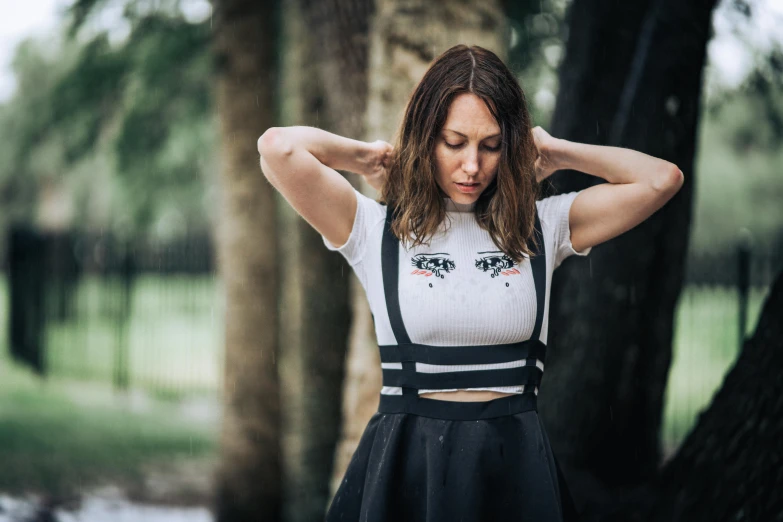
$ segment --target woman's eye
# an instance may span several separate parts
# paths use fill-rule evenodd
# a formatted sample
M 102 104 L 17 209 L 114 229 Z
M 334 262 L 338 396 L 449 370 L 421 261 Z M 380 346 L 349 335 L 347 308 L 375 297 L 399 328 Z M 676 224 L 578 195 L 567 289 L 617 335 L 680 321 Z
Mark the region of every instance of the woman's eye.
M 452 144 L 448 142 L 444 142 L 447 147 L 451 149 L 457 149 L 461 148 L 464 144 L 465 143 L 456 144 Z M 496 152 L 500 150 L 502 146 L 498 145 L 494 147 L 490 147 L 485 145 L 484 149 L 492 152 Z

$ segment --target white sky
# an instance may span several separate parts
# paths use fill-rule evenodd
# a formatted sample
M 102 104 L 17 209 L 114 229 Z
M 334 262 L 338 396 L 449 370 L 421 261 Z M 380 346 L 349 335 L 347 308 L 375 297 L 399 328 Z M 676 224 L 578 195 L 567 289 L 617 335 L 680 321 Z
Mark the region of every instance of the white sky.
M 45 35 L 51 32 L 56 27 L 58 18 L 58 9 L 66 6 L 70 3 L 62 0 L 0 0 L 0 64 L 0 102 L 7 100 L 13 93 L 15 86 L 15 81 L 10 67 L 16 45 L 25 37 L 29 35 Z
M 753 63 L 748 46 L 758 50 L 768 49 L 773 43 L 783 44 L 783 3 L 779 0 L 752 0 L 752 26 L 743 21 L 737 28 L 737 14 L 733 13 L 731 17 L 726 14 L 732 10 L 728 0 L 722 0 L 713 18 L 715 35 L 708 45 L 708 61 L 714 67 L 718 83 L 734 85 L 740 82 L 749 71 Z
M 757 0 L 754 6 L 753 27 L 744 26 L 738 35 L 726 13 L 730 8 L 727 0 L 722 1 L 714 17 L 715 35 L 708 48 L 709 61 L 713 68 L 716 81 L 722 84 L 734 85 L 744 77 L 752 63 L 746 44 L 742 43 L 743 38 L 756 48 L 767 49 L 772 41 L 783 42 L 783 0 Z M 11 97 L 15 88 L 15 82 L 11 67 L 15 46 L 24 38 L 31 35 L 46 37 L 53 34 L 58 25 L 60 14 L 73 0 L 0 0 L 0 87 L 0 103 Z M 110 0 L 108 9 L 101 13 L 101 19 L 96 22 L 100 26 L 109 27 L 114 26 L 114 34 L 120 38 L 128 28 L 116 26 L 121 23 L 121 7 Z M 193 18 L 204 18 L 210 14 L 208 0 L 184 0 L 182 4 L 185 11 L 192 13 Z

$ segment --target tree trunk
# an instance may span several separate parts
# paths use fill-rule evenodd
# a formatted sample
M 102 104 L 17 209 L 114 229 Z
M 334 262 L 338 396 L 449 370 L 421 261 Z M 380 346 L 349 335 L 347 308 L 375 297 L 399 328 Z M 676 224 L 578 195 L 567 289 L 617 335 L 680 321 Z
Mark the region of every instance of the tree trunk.
M 218 68 L 217 102 L 222 140 L 220 173 L 222 204 L 218 229 L 218 267 L 226 293 L 224 415 L 222 424 L 220 464 L 217 472 L 216 515 L 219 521 L 279 521 L 281 509 L 280 421 L 278 380 L 275 354 L 277 343 L 278 253 L 276 231 L 274 190 L 260 171 L 256 140 L 275 120 L 277 5 L 275 1 L 221 0 L 215 3 L 215 49 Z
M 496 52 L 501 58 L 505 58 L 508 39 L 506 21 L 497 1 L 474 3 L 452 0 L 440 2 L 378 0 L 370 29 L 370 42 L 369 93 L 366 140 L 383 139 L 392 143 L 410 94 L 434 58 L 453 45 L 460 43 L 481 45 Z M 354 316 L 349 353 L 343 407 L 343 432 L 332 477 L 331 494 L 336 491 L 369 419 L 377 409 L 382 379 L 379 352 L 369 308 L 364 292 L 358 284 L 354 284 Z M 374 190 L 364 185 L 362 191 L 371 197 L 378 197 Z
M 709 522 L 721 520 L 750 521 L 783 521 L 783 406 L 783 276 L 782 271 L 770 291 L 753 337 L 746 341 L 740 355 L 708 409 L 700 415 L 698 424 L 682 444 L 677 454 L 668 464 L 654 484 L 656 494 L 651 511 L 643 518 L 650 522 Z
M 611 503 L 610 489 L 632 487 L 653 477 L 660 463 L 659 434 L 672 345 L 674 311 L 682 284 L 694 186 L 694 160 L 702 75 L 715 0 L 684 2 L 669 0 L 619 2 L 604 0 L 576 0 L 571 6 L 566 56 L 560 68 L 560 89 L 551 130 L 554 136 L 572 141 L 626 147 L 669 160 L 685 172 L 686 183 L 677 195 L 662 209 L 635 229 L 595 248 L 587 259 L 567 259 L 556 273 L 551 292 L 549 343 L 546 374 L 540 399 L 540 411 L 577 502 L 589 514 L 601 502 Z M 578 190 L 601 180 L 572 171 L 553 175 L 553 184 L 559 193 Z
M 319 234 L 286 203 L 282 201 L 284 263 L 282 264 L 281 371 L 284 411 L 284 449 L 285 489 L 284 520 L 291 522 L 307 522 L 323 519 L 329 496 L 329 485 L 341 424 L 342 388 L 351 317 L 349 283 L 353 278 L 351 269 L 342 256 L 326 249 Z M 284 69 L 284 85 L 288 98 L 284 119 L 285 125 L 310 125 L 356 139 L 362 139 L 367 87 L 367 44 L 370 3 L 365 0 L 342 1 L 289 0 L 284 4 L 287 48 Z M 349 180 L 357 184 L 356 176 L 349 175 Z
M 783 335 L 783 272 L 781 270 L 763 307 L 754 335 L 745 342 L 738 358 L 709 406 L 699 417 L 699 421 L 680 447 L 677 453 L 656 477 L 627 494 L 616 496 L 611 515 L 600 518 L 601 522 L 702 522 L 725 521 L 764 522 L 783 519 L 783 467 Z

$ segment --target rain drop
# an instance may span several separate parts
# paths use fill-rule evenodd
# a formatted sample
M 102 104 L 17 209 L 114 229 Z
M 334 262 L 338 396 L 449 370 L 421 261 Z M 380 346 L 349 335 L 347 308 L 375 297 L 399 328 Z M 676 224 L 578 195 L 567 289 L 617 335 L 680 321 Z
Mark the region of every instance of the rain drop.
M 675 96 L 669 96 L 665 102 L 665 107 L 668 114 L 673 117 L 677 114 L 680 104 L 679 98 Z

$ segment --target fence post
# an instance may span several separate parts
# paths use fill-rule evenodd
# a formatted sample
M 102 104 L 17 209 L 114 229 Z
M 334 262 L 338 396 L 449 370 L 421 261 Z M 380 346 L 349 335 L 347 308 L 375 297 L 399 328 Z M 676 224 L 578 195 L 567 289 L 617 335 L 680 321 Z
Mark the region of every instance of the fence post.
M 130 334 L 129 323 L 132 311 L 133 283 L 135 272 L 134 252 L 132 240 L 126 238 L 117 239 L 115 244 L 118 245 L 117 254 L 114 259 L 118 262 L 115 268 L 120 285 L 118 291 L 119 302 L 115 314 L 115 329 L 117 337 L 114 378 L 115 388 L 119 391 L 127 390 L 130 385 L 130 355 L 129 338 Z
M 738 246 L 738 290 L 739 304 L 738 308 L 739 312 L 739 328 L 738 333 L 739 351 L 741 351 L 745 338 L 750 280 L 750 269 L 751 239 L 748 230 L 743 228 Z
M 46 373 L 45 356 L 46 321 L 45 310 L 45 291 L 44 280 L 46 271 L 45 264 L 46 243 L 42 235 L 35 229 L 21 225 L 12 225 L 9 230 L 8 243 L 8 269 L 7 273 L 9 294 L 9 329 L 10 353 L 15 360 L 27 365 L 41 376 Z

